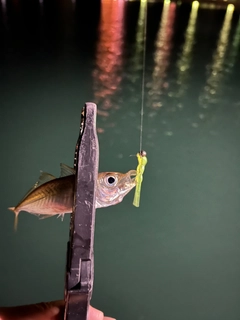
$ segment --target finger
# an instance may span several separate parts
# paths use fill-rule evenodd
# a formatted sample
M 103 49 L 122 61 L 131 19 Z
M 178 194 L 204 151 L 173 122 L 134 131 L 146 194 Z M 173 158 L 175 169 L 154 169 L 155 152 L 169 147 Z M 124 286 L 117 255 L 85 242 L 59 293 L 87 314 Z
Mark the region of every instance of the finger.
M 65 301 L 63 300 L 60 300 L 56 301 L 52 301 L 47 303 L 48 306 L 49 304 L 49 307 L 52 313 L 52 320 L 62 320 L 64 317 Z
M 116 319 L 109 317 L 104 317 L 104 316 L 103 312 L 97 309 L 90 306 L 89 309 L 88 316 L 88 320 L 116 320 Z
M 58 301 L 46 302 L 37 303 L 39 304 L 20 306 L 14 307 L 0 308 L 0 320 L 27 320 L 31 319 L 36 320 L 62 320 L 64 317 L 64 310 L 65 304 L 63 300 Z M 110 317 L 104 317 L 103 312 L 90 306 L 88 316 L 88 320 L 117 320 Z
M 64 301 L 57 301 L 53 302 L 49 302 L 45 303 L 44 302 L 32 305 L 29 305 L 13 307 L 1 308 L 0 311 L 0 320 L 26 320 L 30 318 L 30 319 L 39 320 L 62 320 L 63 318 L 64 306 Z
M 104 315 L 103 312 L 97 309 L 90 306 L 89 308 L 88 315 L 88 320 L 103 320 Z

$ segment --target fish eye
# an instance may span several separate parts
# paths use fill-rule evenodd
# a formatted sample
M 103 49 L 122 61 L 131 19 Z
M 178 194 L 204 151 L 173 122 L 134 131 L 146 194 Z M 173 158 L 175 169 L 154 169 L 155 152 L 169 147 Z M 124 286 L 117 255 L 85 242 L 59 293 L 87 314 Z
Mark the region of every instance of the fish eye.
M 112 186 L 116 184 L 117 180 L 117 177 L 115 177 L 111 175 L 105 177 L 105 182 L 108 186 Z
M 113 184 L 115 182 L 115 178 L 111 176 L 110 177 L 109 176 L 107 180 L 109 184 Z

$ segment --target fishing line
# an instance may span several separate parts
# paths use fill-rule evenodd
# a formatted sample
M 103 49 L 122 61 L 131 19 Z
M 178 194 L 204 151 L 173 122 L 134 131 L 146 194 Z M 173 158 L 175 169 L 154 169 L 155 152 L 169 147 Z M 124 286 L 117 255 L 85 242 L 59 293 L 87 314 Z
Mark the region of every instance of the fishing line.
M 143 120 L 144 110 L 145 88 L 145 82 L 146 64 L 146 43 L 147 25 L 147 0 L 142 0 L 141 3 L 141 5 L 145 4 L 144 17 L 144 21 L 143 40 L 143 47 L 142 66 L 143 66 L 142 71 L 142 84 L 141 88 L 142 92 L 141 97 L 141 102 L 140 121 L 140 152 L 142 149 L 143 131 Z

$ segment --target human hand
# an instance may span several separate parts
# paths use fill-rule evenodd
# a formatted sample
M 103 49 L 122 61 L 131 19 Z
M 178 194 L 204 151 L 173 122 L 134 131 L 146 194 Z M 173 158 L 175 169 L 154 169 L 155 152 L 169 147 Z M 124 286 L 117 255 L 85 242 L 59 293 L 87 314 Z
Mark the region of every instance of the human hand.
M 44 302 L 32 305 L 21 306 L 13 307 L 6 307 L 0 308 L 0 320 L 58 320 L 63 320 L 64 312 L 64 301 L 60 300 L 61 301 L 56 301 L 44 303 Z M 90 306 L 88 316 L 88 320 L 116 320 L 110 317 L 105 317 L 102 311 L 96 309 Z

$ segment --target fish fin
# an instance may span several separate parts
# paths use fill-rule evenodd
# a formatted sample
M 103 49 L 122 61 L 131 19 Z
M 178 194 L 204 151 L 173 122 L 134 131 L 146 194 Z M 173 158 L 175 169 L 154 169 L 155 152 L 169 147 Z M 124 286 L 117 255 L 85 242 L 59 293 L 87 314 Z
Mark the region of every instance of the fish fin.
M 74 175 L 75 173 L 75 169 L 72 168 L 65 164 L 61 163 L 60 164 L 61 173 L 60 177 L 68 176 L 70 175 Z
M 38 215 L 40 220 L 52 217 L 54 215 L 48 215 L 40 214 L 42 215 Z M 57 218 L 61 217 L 61 218 L 63 222 L 64 215 L 65 214 L 58 214 Z
M 27 192 L 22 199 L 24 199 L 22 201 L 35 189 L 38 187 L 38 182 L 36 182 L 33 187 L 30 188 Z
M 8 209 L 14 212 L 15 216 L 14 223 L 14 231 L 17 231 L 18 220 L 18 216 L 19 212 L 15 207 L 9 207 Z
M 40 170 L 40 175 L 37 182 L 32 186 L 24 196 L 23 199 L 24 199 L 35 189 L 45 183 L 52 180 L 56 179 L 56 177 L 48 173 L 41 171 Z
M 60 213 L 57 217 L 57 218 L 61 217 L 61 219 L 63 222 L 65 213 L 61 214 Z
M 33 188 L 34 189 L 47 182 L 52 180 L 56 179 L 56 177 L 48 173 L 41 171 L 40 170 L 40 175 L 37 182 L 35 184 Z
M 52 215 L 41 215 L 43 214 L 39 215 L 39 220 L 41 220 L 52 217 Z

